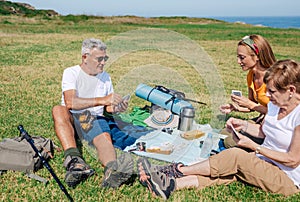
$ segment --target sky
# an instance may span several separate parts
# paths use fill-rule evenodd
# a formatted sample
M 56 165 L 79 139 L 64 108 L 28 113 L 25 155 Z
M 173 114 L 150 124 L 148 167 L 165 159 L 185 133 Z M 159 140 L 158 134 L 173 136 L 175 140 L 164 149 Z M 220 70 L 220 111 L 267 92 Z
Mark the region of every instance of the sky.
M 52 9 L 62 15 L 66 15 L 70 14 L 77 15 L 81 14 L 103 16 L 118 16 L 131 15 L 145 17 L 176 16 L 199 17 L 226 16 L 300 16 L 300 0 L 228 0 L 106 0 L 108 1 L 100 0 L 11 0 L 9 1 L 27 3 L 33 6 L 37 9 Z

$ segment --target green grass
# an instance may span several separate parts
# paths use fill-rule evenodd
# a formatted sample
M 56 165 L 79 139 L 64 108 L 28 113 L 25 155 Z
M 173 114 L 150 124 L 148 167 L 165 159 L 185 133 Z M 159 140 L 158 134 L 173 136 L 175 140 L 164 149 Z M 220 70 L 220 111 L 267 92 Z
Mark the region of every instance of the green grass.
M 215 74 L 219 74 L 224 86 L 227 101 L 232 88 L 238 88 L 246 95 L 245 72 L 242 72 L 236 61 L 236 42 L 245 35 L 254 33 L 262 35 L 268 39 L 271 44 L 278 59 L 291 58 L 300 61 L 300 29 L 277 29 L 226 23 L 209 19 L 180 18 L 151 18 L 147 19 L 130 16 L 116 17 L 109 17 L 65 16 L 48 19 L 42 17 L 28 18 L 9 16 L 0 16 L 0 23 L 0 68 L 0 103 L 1 107 L 0 122 L 0 138 L 18 136 L 17 125 L 22 124 L 31 135 L 40 135 L 51 138 L 56 144 L 60 146 L 59 142 L 55 135 L 51 113 L 51 108 L 55 105 L 60 103 L 62 73 L 65 68 L 80 63 L 80 49 L 82 40 L 89 37 L 101 38 L 105 43 L 122 33 L 143 28 L 153 28 L 166 29 L 178 33 L 202 47 L 209 56 L 216 68 Z M 151 84 L 163 84 L 171 88 L 188 85 L 187 95 L 206 102 L 207 106 L 196 105 L 197 112 L 196 121 L 200 123 L 209 123 L 211 118 L 212 102 L 209 97 L 210 89 L 205 83 L 205 79 L 185 60 L 178 55 L 165 51 L 146 49 L 128 53 L 118 58 L 106 69 L 111 75 L 117 91 L 123 94 L 128 92 L 133 95 L 137 81 L 147 81 Z M 142 185 L 135 179 L 130 186 L 123 186 L 117 190 L 103 190 L 100 185 L 103 174 L 103 169 L 98 161 L 83 147 L 83 152 L 86 159 L 96 171 L 96 175 L 90 178 L 75 189 L 66 188 L 76 201 L 160 201 L 160 199 L 154 199 Z M 1 176 L 1 201 L 66 201 L 66 197 L 46 169 L 41 169 L 37 174 L 49 179 L 49 184 L 45 185 L 30 179 L 20 172 L 8 172 Z M 299 201 L 299 194 L 286 198 L 280 195 L 266 193 L 259 189 L 238 182 L 225 186 L 217 186 L 200 190 L 192 189 L 175 192 L 171 197 L 170 201 Z M 63 152 L 56 152 L 55 158 L 50 161 L 51 166 L 62 182 L 65 172 L 62 166 L 63 158 Z M 130 107 L 148 104 L 142 100 L 132 95 Z M 243 118 L 250 118 L 257 114 L 233 114 Z M 182 50 L 192 55 L 195 50 L 189 50 L 182 46 Z M 171 76 L 162 70 L 173 71 Z M 148 69 L 146 74 L 141 74 L 142 70 Z M 153 64 L 158 65 L 158 70 L 154 69 Z M 121 81 L 125 81 L 125 85 L 120 85 Z

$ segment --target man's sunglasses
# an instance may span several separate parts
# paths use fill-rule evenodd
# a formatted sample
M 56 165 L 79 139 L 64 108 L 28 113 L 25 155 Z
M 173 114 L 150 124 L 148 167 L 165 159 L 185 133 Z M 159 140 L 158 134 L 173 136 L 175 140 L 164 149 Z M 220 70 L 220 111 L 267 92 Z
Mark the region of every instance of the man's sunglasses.
M 109 59 L 109 56 L 100 56 L 102 57 L 97 57 L 98 62 L 102 62 L 103 60 L 106 61 Z

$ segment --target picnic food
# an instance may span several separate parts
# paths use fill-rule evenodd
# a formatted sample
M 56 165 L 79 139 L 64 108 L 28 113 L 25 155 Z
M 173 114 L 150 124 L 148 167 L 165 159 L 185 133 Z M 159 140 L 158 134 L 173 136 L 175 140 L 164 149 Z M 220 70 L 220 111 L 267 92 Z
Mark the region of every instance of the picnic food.
M 196 139 L 201 137 L 205 135 L 205 133 L 199 130 L 190 130 L 192 131 L 188 131 L 182 134 L 181 133 L 181 137 L 182 137 L 188 140 Z
M 170 143 L 164 143 L 159 146 L 151 146 L 145 150 L 147 151 L 145 152 L 155 153 L 164 154 L 168 155 L 172 153 L 174 148 L 174 145 Z
M 155 153 L 164 154 L 168 155 L 172 153 L 172 150 L 162 150 L 161 148 L 157 147 L 149 147 L 151 148 L 147 148 L 146 151 L 146 152 Z

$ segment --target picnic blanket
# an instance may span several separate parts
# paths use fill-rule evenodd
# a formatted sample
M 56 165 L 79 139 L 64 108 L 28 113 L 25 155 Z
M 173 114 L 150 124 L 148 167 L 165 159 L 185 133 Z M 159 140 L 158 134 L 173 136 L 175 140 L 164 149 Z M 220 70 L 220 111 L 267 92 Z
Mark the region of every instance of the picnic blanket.
M 164 161 L 171 162 L 181 162 L 186 165 L 190 165 L 206 159 L 200 157 L 201 148 L 200 147 L 200 141 L 204 141 L 208 133 L 213 133 L 213 149 L 217 151 L 219 147 L 218 145 L 220 139 L 224 139 L 226 136 L 218 133 L 219 131 L 214 129 L 208 124 L 203 125 L 197 124 L 193 127 L 206 133 L 205 135 L 197 139 L 189 140 L 183 138 L 180 136 L 184 133 L 176 129 L 173 129 L 172 135 L 159 129 L 151 132 L 137 139 L 134 144 L 126 147 L 123 151 L 130 151 L 136 147 L 136 143 L 141 142 L 145 142 L 147 147 L 159 146 L 163 144 L 173 145 L 173 152 L 169 154 L 163 154 L 153 153 L 142 151 L 131 151 L 137 155 L 148 157 Z

